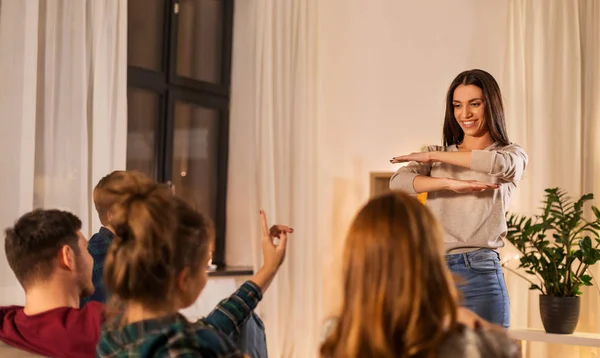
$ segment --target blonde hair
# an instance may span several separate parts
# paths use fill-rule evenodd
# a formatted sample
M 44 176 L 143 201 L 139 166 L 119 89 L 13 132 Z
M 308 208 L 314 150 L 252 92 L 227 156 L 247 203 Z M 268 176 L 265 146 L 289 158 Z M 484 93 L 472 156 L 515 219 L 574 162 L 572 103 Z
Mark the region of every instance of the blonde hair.
M 111 195 L 106 195 L 106 193 L 103 189 L 112 184 L 113 181 L 119 182 L 129 175 L 128 172 L 121 170 L 116 170 L 105 176 L 100 179 L 94 188 L 93 193 L 93 199 L 94 205 L 99 217 L 100 221 L 103 226 L 109 226 L 109 216 L 108 214 L 113 204 L 114 204 L 115 196 Z M 145 177 L 147 181 L 152 179 Z
M 398 358 L 434 356 L 436 350 L 443 340 L 449 327 L 455 325 L 458 302 L 458 294 L 444 258 L 442 230 L 430 211 L 415 198 L 403 193 L 395 192 L 372 199 L 359 211 L 350 228 L 345 245 L 343 261 L 344 272 L 342 309 L 334 329 L 321 346 L 321 356 L 328 358 Z

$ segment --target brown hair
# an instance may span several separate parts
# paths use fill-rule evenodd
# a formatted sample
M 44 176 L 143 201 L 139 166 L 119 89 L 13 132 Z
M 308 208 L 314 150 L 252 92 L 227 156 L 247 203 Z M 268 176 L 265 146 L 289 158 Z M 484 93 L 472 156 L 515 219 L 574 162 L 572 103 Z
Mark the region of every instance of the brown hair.
M 454 99 L 454 92 L 459 85 L 474 85 L 478 87 L 482 90 L 486 124 L 493 141 L 501 145 L 505 146 L 510 144 L 507 132 L 501 92 L 498 84 L 492 75 L 485 71 L 477 69 L 461 72 L 453 81 L 450 86 L 447 93 L 445 117 L 443 129 L 443 142 L 445 146 L 448 146 L 461 143 L 464 138 L 464 132 L 455 118 L 453 101 Z
M 76 254 L 80 253 L 78 242 L 78 233 L 82 226 L 80 219 L 71 213 L 58 210 L 42 210 L 38 209 L 23 215 L 18 219 L 13 227 L 5 230 L 5 251 L 8 263 L 20 283 L 25 289 L 35 280 L 44 280 L 50 277 L 54 270 L 55 260 L 61 249 L 66 245 L 70 246 Z
M 430 211 L 411 195 L 397 192 L 372 199 L 359 211 L 350 228 L 345 245 L 343 261 L 344 271 L 342 310 L 334 329 L 322 345 L 320 351 L 322 356 L 328 358 L 356 358 L 360 357 L 385 358 L 427 357 L 433 354 L 445 336 L 445 329 L 455 324 L 458 304 L 458 295 L 450 273 L 446 267 L 442 246 L 443 238 L 442 230 Z
M 201 260 L 208 252 L 214 233 L 210 219 L 194 210 L 182 199 L 174 196 L 167 185 L 159 184 L 138 172 L 122 172 L 117 180 L 110 180 L 101 190 L 100 194 L 112 203 L 110 224 L 115 230 L 116 235 L 109 248 L 105 263 L 104 274 L 106 285 L 115 300 L 110 305 L 112 309 L 117 309 L 124 301 L 134 301 L 153 309 L 169 308 L 172 300 L 176 276 L 183 268 L 189 267 L 193 273 L 201 268 Z
M 104 188 L 113 180 L 123 180 L 123 178 L 126 174 L 126 172 L 117 170 L 101 178 L 95 187 L 93 193 L 93 199 L 96 210 L 99 216 L 100 221 L 103 226 L 108 226 L 108 214 L 110 207 L 115 203 L 110 199 L 114 199 L 112 196 L 102 195 Z

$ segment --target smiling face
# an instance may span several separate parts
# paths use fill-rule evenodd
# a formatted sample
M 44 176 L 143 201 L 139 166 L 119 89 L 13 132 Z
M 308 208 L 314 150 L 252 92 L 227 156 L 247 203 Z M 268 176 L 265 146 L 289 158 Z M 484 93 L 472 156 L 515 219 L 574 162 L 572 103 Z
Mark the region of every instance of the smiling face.
M 453 100 L 454 116 L 461 128 L 464 132 L 465 136 L 480 137 L 488 134 L 488 128 L 485 116 L 485 105 L 481 88 L 474 85 L 459 85 L 455 90 L 453 96 Z

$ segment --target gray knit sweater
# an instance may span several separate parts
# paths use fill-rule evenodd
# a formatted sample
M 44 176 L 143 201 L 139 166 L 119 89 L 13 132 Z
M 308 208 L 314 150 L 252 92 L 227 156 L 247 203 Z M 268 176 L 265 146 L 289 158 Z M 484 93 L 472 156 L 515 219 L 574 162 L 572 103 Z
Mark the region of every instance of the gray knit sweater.
M 496 249 L 504 246 L 503 240 L 507 230 L 505 215 L 511 196 L 526 169 L 528 158 L 524 150 L 516 144 L 505 146 L 494 144 L 483 150 L 471 151 L 471 168 L 464 168 L 444 163 L 438 162 L 432 164 L 412 162 L 398 170 L 391 179 L 390 184 L 391 189 L 415 193 L 413 182 L 414 178 L 419 175 L 462 180 L 473 180 L 501 185 L 499 189 L 475 193 L 461 194 L 450 191 L 440 191 L 428 193 L 426 204 L 442 224 L 445 232 L 445 249 L 451 253 L 467 252 L 482 248 Z M 458 150 L 456 145 L 446 147 L 438 146 L 428 146 L 427 151 L 444 151 L 453 152 Z

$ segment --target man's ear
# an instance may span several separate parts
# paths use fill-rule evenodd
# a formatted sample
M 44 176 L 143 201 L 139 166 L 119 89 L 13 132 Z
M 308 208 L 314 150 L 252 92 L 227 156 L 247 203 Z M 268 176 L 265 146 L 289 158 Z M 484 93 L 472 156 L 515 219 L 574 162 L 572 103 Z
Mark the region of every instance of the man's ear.
M 59 267 L 66 269 L 70 271 L 75 271 L 75 253 L 73 249 L 68 245 L 63 245 L 61 249 L 58 254 L 58 258 Z

